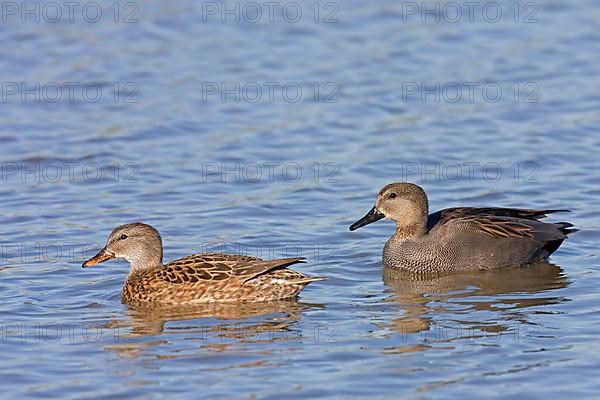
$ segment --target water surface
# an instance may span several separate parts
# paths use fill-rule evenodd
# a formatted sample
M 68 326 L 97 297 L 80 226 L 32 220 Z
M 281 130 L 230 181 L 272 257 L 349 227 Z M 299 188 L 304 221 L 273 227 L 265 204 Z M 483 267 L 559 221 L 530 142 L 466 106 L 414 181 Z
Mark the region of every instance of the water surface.
M 598 393 L 600 300 L 598 189 L 600 100 L 598 8 L 594 1 L 538 3 L 532 21 L 525 19 L 534 9 L 521 2 L 516 23 L 510 2 L 498 2 L 504 16 L 494 23 L 481 16 L 449 23 L 450 14 L 422 22 L 420 9 L 413 14 L 400 3 L 344 1 L 332 8 L 321 2 L 316 23 L 310 2 L 298 2 L 304 17 L 294 24 L 282 16 L 223 20 L 199 1 L 150 2 L 120 3 L 117 23 L 110 3 L 101 2 L 104 16 L 94 24 L 76 13 L 73 21 L 33 21 L 8 14 L 2 25 L 0 69 L 4 83 L 0 117 L 2 225 L 0 275 L 1 378 L 4 397 L 83 398 L 160 398 L 169 393 L 184 398 L 471 398 L 497 397 L 592 398 Z M 431 210 L 461 205 L 569 208 L 573 213 L 555 217 L 573 222 L 581 231 L 568 239 L 549 261 L 531 268 L 418 281 L 382 271 L 381 250 L 394 225 L 386 220 L 351 233 L 347 227 L 370 208 L 381 185 L 405 179 L 421 184 L 429 194 Z M 307 288 L 297 300 L 255 305 L 145 310 L 120 304 L 120 289 L 127 273 L 126 262 L 116 261 L 82 271 L 80 263 L 97 252 L 114 225 L 136 221 L 151 223 L 163 234 L 166 261 L 200 251 L 223 251 L 271 258 L 304 255 L 308 262 L 296 268 L 304 273 L 330 277 Z M 279 87 L 268 97 L 268 85 Z M 221 87 L 234 91 L 222 97 Z

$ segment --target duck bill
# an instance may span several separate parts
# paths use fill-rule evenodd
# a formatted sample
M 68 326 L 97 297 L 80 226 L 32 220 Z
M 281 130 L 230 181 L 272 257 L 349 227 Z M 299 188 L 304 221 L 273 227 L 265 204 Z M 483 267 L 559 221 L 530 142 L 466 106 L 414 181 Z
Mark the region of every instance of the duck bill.
M 96 265 L 113 258 L 116 256 L 111 252 L 109 251 L 105 248 L 103 248 L 100 252 L 93 257 L 86 261 L 82 264 L 82 268 L 86 268 L 87 267 Z
M 350 231 L 353 231 L 359 228 L 381 219 L 385 217 L 385 216 L 374 207 L 367 213 L 367 214 L 350 226 Z

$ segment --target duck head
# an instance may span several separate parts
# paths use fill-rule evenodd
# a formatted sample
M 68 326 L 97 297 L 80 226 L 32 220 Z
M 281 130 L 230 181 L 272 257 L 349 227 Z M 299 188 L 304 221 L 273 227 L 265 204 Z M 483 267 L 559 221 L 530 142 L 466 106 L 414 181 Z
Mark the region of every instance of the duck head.
M 404 182 L 399 182 L 386 185 L 379 192 L 376 198 L 375 205 L 367 214 L 350 226 L 349 230 L 353 231 L 359 228 L 381 219 L 386 218 L 396 222 L 397 230 L 413 231 L 416 233 L 426 230 L 426 226 L 428 215 L 428 202 L 426 194 L 422 188 L 412 183 Z
M 156 229 L 149 225 L 141 223 L 132 223 L 116 227 L 111 233 L 104 248 L 96 255 L 83 263 L 82 267 L 84 268 L 98 264 L 114 258 L 121 258 L 126 260 L 130 263 L 132 271 L 141 269 L 150 268 L 162 265 L 162 241 L 160 235 Z

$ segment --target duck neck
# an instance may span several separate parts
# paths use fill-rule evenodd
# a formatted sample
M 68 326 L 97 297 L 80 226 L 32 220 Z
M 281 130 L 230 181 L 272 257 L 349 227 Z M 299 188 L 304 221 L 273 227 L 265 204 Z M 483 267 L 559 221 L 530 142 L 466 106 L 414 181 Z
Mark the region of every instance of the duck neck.
M 130 275 L 149 270 L 162 267 L 162 263 L 154 264 L 133 264 L 132 262 L 130 270 Z
M 396 226 L 396 231 L 393 237 L 396 240 L 402 240 L 412 238 L 420 237 L 426 234 L 427 232 L 425 223 L 399 224 L 398 222 Z
M 145 254 L 138 257 L 134 257 L 127 260 L 130 262 L 130 274 L 138 273 L 143 271 L 161 267 L 162 265 L 162 254 Z

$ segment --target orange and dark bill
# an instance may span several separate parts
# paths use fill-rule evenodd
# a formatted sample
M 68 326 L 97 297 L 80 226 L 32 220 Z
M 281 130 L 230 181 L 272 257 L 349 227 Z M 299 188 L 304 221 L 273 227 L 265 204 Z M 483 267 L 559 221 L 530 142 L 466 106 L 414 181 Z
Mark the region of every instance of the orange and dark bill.
M 99 253 L 90 259 L 86 261 L 82 264 L 82 268 L 86 268 L 87 267 L 96 265 L 108 260 L 114 258 L 114 254 L 106 250 L 106 248 L 103 248 Z
M 381 219 L 384 218 L 384 214 L 380 213 L 374 206 L 367 214 L 350 226 L 350 231 L 353 231 L 359 228 Z

